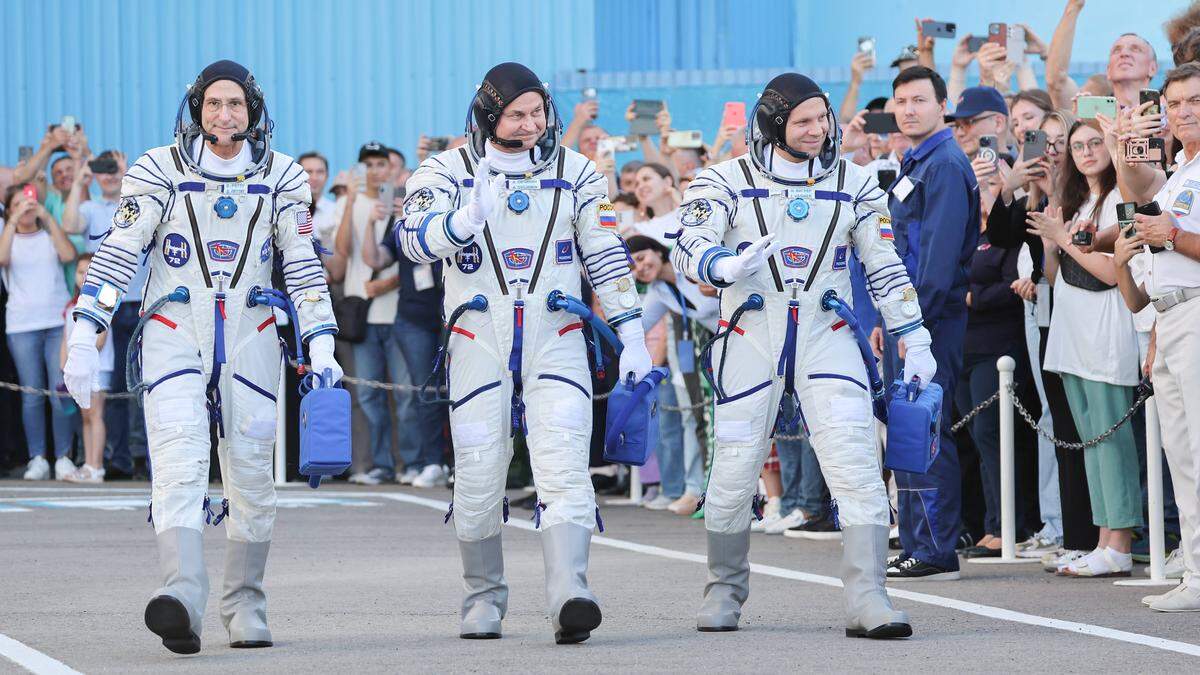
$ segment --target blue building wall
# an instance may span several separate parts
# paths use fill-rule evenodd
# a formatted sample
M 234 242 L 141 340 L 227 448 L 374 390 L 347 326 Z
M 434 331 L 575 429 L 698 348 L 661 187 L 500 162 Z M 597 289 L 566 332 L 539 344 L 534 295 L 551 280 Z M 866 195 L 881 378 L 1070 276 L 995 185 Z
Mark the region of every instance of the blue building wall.
M 18 145 L 36 145 L 48 124 L 72 113 L 86 126 L 94 148 L 118 147 L 131 154 L 169 141 L 176 109 L 186 86 L 205 64 L 223 57 L 249 64 L 267 93 L 269 109 L 277 122 L 276 148 L 295 154 L 315 147 L 330 156 L 335 169 L 349 165 L 360 143 L 373 138 L 411 152 L 418 136 L 459 133 L 475 84 L 490 65 L 503 60 L 521 60 L 551 82 L 562 110 L 568 117 L 584 86 L 599 88 L 602 125 L 615 134 L 626 129 L 622 113 L 632 98 L 664 98 L 670 102 L 676 128 L 715 132 L 725 100 L 753 101 L 764 82 L 777 72 L 794 68 L 811 74 L 839 101 L 858 35 L 876 36 L 881 66 L 868 75 L 861 100 L 887 93 L 893 71 L 883 66 L 914 36 L 914 16 L 958 22 L 960 32 L 983 33 L 989 21 L 1025 21 L 1048 42 L 1061 11 L 1063 0 L 1011 0 L 995 11 L 990 4 L 945 0 L 832 1 L 800 0 L 349 0 L 175 0 L 0 0 L 0 26 L 5 26 L 4 112 L 0 119 L 0 164 L 15 163 Z M 1083 76 L 1102 68 L 1114 36 L 1130 30 L 1149 38 L 1164 62 L 1170 61 L 1161 22 L 1186 5 L 1186 0 L 1156 0 L 1131 13 L 1125 0 L 1090 0 L 1080 20 L 1073 55 L 1073 71 Z M 938 41 L 938 63 L 947 62 L 953 44 Z

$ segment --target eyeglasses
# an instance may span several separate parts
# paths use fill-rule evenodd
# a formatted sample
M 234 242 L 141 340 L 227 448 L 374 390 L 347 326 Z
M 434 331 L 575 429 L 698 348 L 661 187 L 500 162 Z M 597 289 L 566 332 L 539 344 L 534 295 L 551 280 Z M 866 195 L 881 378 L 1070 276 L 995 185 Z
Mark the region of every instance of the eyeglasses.
M 955 120 L 955 126 L 964 130 L 969 129 L 979 122 L 995 117 L 996 113 L 987 113 L 971 118 Z
M 231 113 L 235 113 L 241 111 L 246 105 L 244 101 L 237 99 L 227 101 L 223 101 L 216 99 L 208 99 L 204 101 L 204 107 L 208 112 L 213 113 L 219 112 L 223 107 L 228 107 Z
M 1092 152 L 1093 152 L 1104 145 L 1104 140 L 1101 138 L 1093 138 L 1085 143 L 1076 141 L 1070 144 L 1071 151 L 1075 153 L 1082 153 L 1085 148 Z
M 1064 148 L 1066 144 L 1064 138 L 1059 138 L 1056 140 L 1050 141 L 1049 139 L 1047 142 L 1047 149 L 1051 149 L 1057 153 L 1061 153 Z

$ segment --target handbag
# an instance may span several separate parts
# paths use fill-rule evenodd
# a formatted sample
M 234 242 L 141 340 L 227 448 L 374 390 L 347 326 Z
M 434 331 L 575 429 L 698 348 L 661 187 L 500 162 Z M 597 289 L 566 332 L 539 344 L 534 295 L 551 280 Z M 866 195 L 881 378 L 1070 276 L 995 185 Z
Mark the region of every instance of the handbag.
M 373 299 L 357 296 L 347 295 L 333 303 L 333 311 L 338 327 L 337 339 L 354 344 L 361 343 L 366 339 L 368 322 L 368 313 Z M 379 271 L 374 271 L 370 278 L 373 282 Z

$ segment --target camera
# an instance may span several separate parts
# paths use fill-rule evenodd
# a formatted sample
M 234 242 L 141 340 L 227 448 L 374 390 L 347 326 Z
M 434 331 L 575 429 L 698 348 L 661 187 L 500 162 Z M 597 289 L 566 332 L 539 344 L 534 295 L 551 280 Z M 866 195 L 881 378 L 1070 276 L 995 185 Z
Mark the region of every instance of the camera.
M 93 174 L 116 174 L 118 171 L 118 164 L 111 151 L 105 151 L 94 159 L 88 161 L 88 165 Z
M 428 138 L 428 148 L 430 152 L 441 152 L 447 149 L 451 139 L 446 136 L 440 136 L 438 137 L 432 137 Z
M 1130 163 L 1159 163 L 1163 161 L 1165 145 L 1163 138 L 1154 137 L 1152 138 L 1134 138 L 1127 141 L 1125 145 L 1125 153 L 1126 161 Z
M 1080 230 L 1073 234 L 1071 239 L 1071 243 L 1076 246 L 1088 246 L 1092 245 L 1094 238 L 1094 234 L 1089 230 Z

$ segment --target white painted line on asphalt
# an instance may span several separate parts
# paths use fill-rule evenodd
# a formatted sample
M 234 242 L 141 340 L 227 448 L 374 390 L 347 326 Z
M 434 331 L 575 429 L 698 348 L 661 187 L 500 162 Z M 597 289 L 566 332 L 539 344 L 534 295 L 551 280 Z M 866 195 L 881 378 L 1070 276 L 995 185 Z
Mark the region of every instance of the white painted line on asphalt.
M 1046 617 L 925 593 L 889 588 L 888 592 L 890 596 L 1005 621 L 1060 630 L 1077 634 L 1109 639 L 1192 656 L 1200 656 L 1200 645 L 1089 624 Z M 594 536 L 593 543 L 623 550 L 670 559 L 705 564 L 706 556 L 601 536 Z M 838 578 L 778 567 L 751 563 L 751 571 L 763 575 L 838 588 L 843 586 Z M 422 506 L 437 510 L 446 510 L 448 502 L 425 498 L 403 493 L 375 493 L 375 497 Z M 533 524 L 524 520 L 510 519 L 507 526 L 529 531 L 535 530 Z
M 59 661 L 4 634 L 0 634 L 0 656 L 37 675 L 80 675 L 80 673 Z

